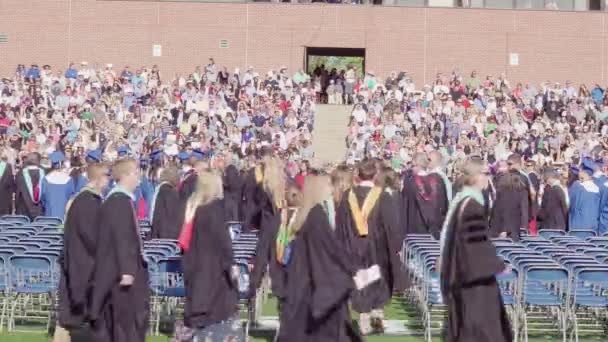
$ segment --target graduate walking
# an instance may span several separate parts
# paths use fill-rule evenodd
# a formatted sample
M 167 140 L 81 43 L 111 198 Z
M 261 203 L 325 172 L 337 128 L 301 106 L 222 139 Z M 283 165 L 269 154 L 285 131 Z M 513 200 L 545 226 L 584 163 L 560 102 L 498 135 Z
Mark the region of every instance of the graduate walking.
M 495 276 L 504 271 L 505 267 L 488 235 L 487 218 L 482 191 L 487 185 L 487 176 L 483 173 L 484 167 L 480 162 L 471 161 L 463 167 L 461 181 L 463 188 L 452 201 L 441 234 L 441 251 L 439 264 L 441 289 L 444 303 L 448 306 L 447 322 L 445 326 L 446 342 L 490 341 L 495 342 L 507 342 L 513 339 L 512 332 Z
M 105 319 L 108 323 L 108 329 L 112 342 L 144 342 L 148 326 L 149 316 L 149 294 L 147 265 L 143 258 L 143 244 L 141 240 L 135 206 L 135 199 L 134 192 L 139 182 L 139 171 L 138 164 L 135 160 L 126 159 L 115 162 L 112 168 L 112 176 L 117 183 L 108 195 L 100 210 L 100 228 L 95 269 L 95 284 L 92 297 L 91 316 L 93 320 Z
M 153 239 L 178 239 L 182 226 L 182 221 L 184 213 L 184 207 L 180 199 L 177 191 L 178 175 L 178 169 L 172 166 L 161 169 L 160 176 L 160 184 L 156 186 L 151 203 L 150 213 L 150 221 L 152 225 L 152 233 L 151 235 Z
M 182 259 L 183 263 L 186 294 L 186 300 L 184 316 L 186 326 L 194 330 L 195 341 L 243 341 L 244 337 L 240 329 L 240 324 L 235 326 L 238 310 L 238 268 L 234 263 L 232 247 L 229 231 L 225 225 L 225 219 L 222 183 L 221 176 L 211 172 L 201 172 L 198 178 L 195 192 L 190 198 L 187 205 L 188 211 L 194 211 L 191 236 L 187 250 Z
M 548 229 L 567 231 L 568 222 L 569 198 L 567 189 L 561 185 L 559 173 L 553 169 L 549 169 L 544 172 L 544 189 L 540 206 L 537 217 L 539 224 L 539 230 Z
M 44 209 L 44 215 L 51 217 L 64 218 L 66 205 L 74 192 L 74 186 L 73 179 L 66 170 L 61 167 L 65 157 L 62 152 L 57 151 L 48 155 L 51 162 L 51 171 L 43 178 L 42 194 L 41 196 Z
M 399 210 L 389 193 L 378 187 L 374 183 L 377 171 L 376 163 L 372 160 L 364 160 L 358 167 L 357 172 L 358 184 L 345 193 L 337 210 L 336 227 L 337 239 L 342 243 L 347 254 L 356 268 L 361 269 L 368 268 L 374 265 L 378 265 L 382 276 L 381 280 L 360 291 L 356 291 L 352 297 L 352 308 L 361 314 L 360 321 L 360 326 L 362 334 L 369 334 L 383 331 L 383 309 L 392 296 L 393 292 L 402 290 L 404 278 L 398 254 L 401 248 L 402 236 L 402 231 L 399 226 Z
M 24 162 L 24 167 L 15 177 L 16 188 L 15 199 L 15 211 L 17 215 L 23 215 L 29 217 L 32 221 L 35 217 L 43 215 L 43 207 L 41 199 L 43 180 L 45 176 L 45 172 L 40 166 L 40 155 L 37 153 L 30 153 L 25 158 Z
M 93 274 L 98 245 L 99 229 L 99 215 L 102 203 L 102 192 L 108 182 L 108 169 L 102 164 L 91 164 L 87 171 L 87 176 L 90 181 L 73 199 L 68 206 L 64 229 L 64 246 L 59 262 L 61 269 L 59 288 L 59 325 L 56 330 L 54 342 L 67 341 L 59 336 L 67 330 L 71 333 L 88 336 L 87 340 L 94 342 L 104 342 L 109 340 L 104 320 L 99 320 L 84 333 L 82 327 L 89 323 L 90 298 L 94 284 Z
M 363 289 L 371 283 L 376 283 L 380 276 L 377 265 L 364 270 L 359 271 L 334 235 L 332 226 L 334 219 L 332 211 L 328 210 L 327 203 L 333 201 L 329 176 L 309 176 L 304 184 L 302 204 L 289 228 L 294 237 L 290 246 L 291 254 L 287 266 L 286 301 L 281 313 L 278 342 L 347 342 L 362 341 L 361 335 L 353 328 L 347 301 L 356 289 Z
M 11 165 L 4 160 L 5 155 L 0 155 L 0 216 L 13 214 L 13 196 L 15 192 L 15 183 L 13 170 Z
M 584 160 L 578 173 L 578 180 L 573 183 L 569 190 L 570 199 L 569 218 L 569 230 L 584 229 L 589 229 L 598 233 L 599 227 L 600 209 L 601 197 L 600 188 L 594 181 L 592 176 L 594 172 L 594 166 L 590 161 Z

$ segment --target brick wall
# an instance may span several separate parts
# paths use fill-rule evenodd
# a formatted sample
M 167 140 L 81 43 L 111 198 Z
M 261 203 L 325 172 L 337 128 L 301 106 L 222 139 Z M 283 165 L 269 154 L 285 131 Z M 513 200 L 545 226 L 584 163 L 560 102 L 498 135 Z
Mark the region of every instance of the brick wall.
M 606 36 L 608 29 L 605 13 L 594 13 L 391 7 L 311 4 L 208 4 L 185 2 L 106 1 L 100 0 L 0 0 L 0 34 L 8 34 L 9 43 L 0 43 L 0 74 L 4 76 L 12 72 L 17 63 L 51 64 L 56 69 L 64 69 L 69 61 L 105 64 L 112 63 L 119 69 L 127 63 L 133 67 L 158 63 L 165 78 L 178 72 L 189 73 L 195 65 L 206 64 L 208 57 L 214 57 L 217 63 L 230 68 L 252 65 L 260 70 L 286 65 L 291 71 L 303 67 L 304 46 L 366 48 L 367 68 L 383 76 L 393 70 L 407 70 L 415 76 L 417 84 L 430 83 L 438 71 L 449 72 L 455 67 L 466 73 L 475 68 L 482 75 L 506 72 L 510 80 L 537 82 L 544 80 L 606 83 L 608 47 Z M 519 66 L 509 66 L 509 52 L 519 53 Z M 162 57 L 152 57 L 152 44 L 162 45 Z M 229 48 L 220 50 L 219 39 L 228 39 Z

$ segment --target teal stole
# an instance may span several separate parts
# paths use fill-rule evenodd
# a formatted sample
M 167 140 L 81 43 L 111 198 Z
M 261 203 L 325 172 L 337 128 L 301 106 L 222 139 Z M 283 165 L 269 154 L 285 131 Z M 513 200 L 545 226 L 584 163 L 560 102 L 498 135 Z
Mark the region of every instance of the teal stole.
M 440 238 L 440 258 L 443 257 L 443 252 L 444 248 L 447 238 L 448 234 L 453 233 L 449 231 L 450 227 L 450 223 L 455 213 L 454 212 L 465 199 L 471 198 L 477 202 L 482 206 L 485 206 L 485 201 L 482 192 L 476 189 L 471 187 L 465 186 L 461 191 L 457 193 L 453 200 L 450 203 L 448 211 L 443 223 Z

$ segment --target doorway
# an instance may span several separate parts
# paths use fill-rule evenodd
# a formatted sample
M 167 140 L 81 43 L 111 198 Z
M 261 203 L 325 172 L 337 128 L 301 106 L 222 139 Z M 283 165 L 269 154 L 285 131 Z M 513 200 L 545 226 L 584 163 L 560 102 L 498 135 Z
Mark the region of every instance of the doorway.
M 317 102 L 322 103 L 339 104 L 348 102 L 348 100 L 342 97 L 338 99 L 328 96 L 327 89 L 329 85 L 334 83 L 335 74 L 339 74 L 352 66 L 356 69 L 355 77 L 362 78 L 365 74 L 365 49 L 361 48 L 345 48 L 323 47 L 305 47 L 305 53 L 304 68 L 307 74 L 311 76 L 311 79 L 316 89 Z M 344 89 L 340 90 L 344 93 Z

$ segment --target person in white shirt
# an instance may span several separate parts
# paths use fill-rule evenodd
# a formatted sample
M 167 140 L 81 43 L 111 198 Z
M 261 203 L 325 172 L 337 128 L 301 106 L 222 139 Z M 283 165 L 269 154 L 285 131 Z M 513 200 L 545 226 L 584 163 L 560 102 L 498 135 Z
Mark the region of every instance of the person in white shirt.
M 351 114 L 359 124 L 363 124 L 366 120 L 367 115 L 365 111 L 360 104 L 357 104 L 353 110 L 353 111 Z

